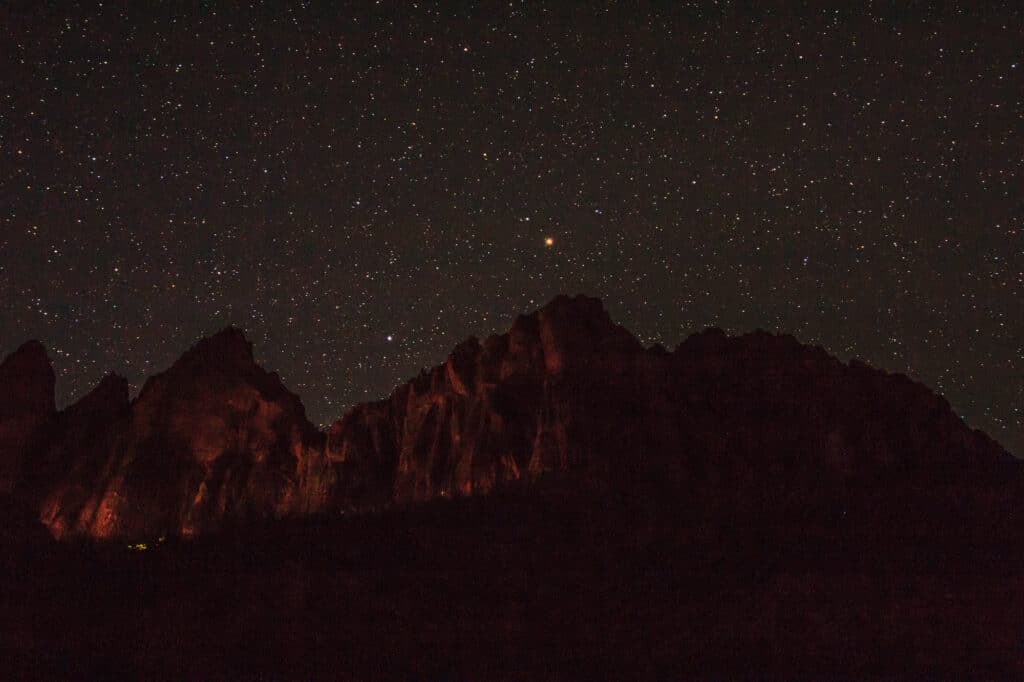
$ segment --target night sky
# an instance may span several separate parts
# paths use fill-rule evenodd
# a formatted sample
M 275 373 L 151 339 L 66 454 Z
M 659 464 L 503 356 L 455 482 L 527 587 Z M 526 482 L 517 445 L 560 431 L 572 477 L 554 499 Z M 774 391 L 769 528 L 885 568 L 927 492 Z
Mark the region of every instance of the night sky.
M 505 331 L 516 314 L 533 310 L 560 292 L 601 296 L 613 317 L 646 342 L 672 346 L 708 325 L 736 334 L 762 327 L 911 376 L 946 395 L 958 413 L 1020 456 L 1024 453 L 1024 17 L 1019 3 L 934 12 L 912 3 L 751 3 L 601 2 L 582 10 L 567 2 L 444 3 L 280 3 L 64 3 L 33 0 L 0 4 L 0 354 L 33 337 L 45 341 L 57 370 L 59 403 L 81 397 L 110 369 L 127 376 L 137 390 L 145 376 L 166 368 L 199 338 L 232 323 L 246 330 L 260 360 L 302 398 L 314 423 L 329 424 L 355 402 L 385 397 L 397 383 L 442 360 L 463 337 Z

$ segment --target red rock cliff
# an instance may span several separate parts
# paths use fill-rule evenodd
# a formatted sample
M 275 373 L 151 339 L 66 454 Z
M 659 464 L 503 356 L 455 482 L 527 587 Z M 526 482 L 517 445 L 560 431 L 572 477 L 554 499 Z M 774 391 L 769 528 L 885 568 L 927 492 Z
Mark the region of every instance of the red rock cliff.
M 228 329 L 196 345 L 168 370 L 150 379 L 130 407 L 124 408 L 121 396 L 96 414 L 92 424 L 103 423 L 91 441 L 95 447 L 66 465 L 67 473 L 47 498 L 42 509 L 43 519 L 55 534 L 79 533 L 101 538 L 177 533 L 187 536 L 223 525 L 227 521 L 285 515 L 301 510 L 303 496 L 298 478 L 306 458 L 322 450 L 320 435 L 306 419 L 302 403 L 282 385 L 278 377 L 259 368 L 253 360 L 251 345 L 238 330 Z M 66 439 L 84 428 L 86 420 L 76 420 L 60 434 Z M 86 411 L 81 403 L 68 411 Z
M 233 328 L 197 344 L 167 371 L 150 379 L 131 405 L 123 380 L 109 376 L 94 392 L 53 420 L 51 372 L 39 348 L 3 365 L 26 368 L 15 374 L 34 397 L 24 405 L 8 396 L 0 434 L 11 434 L 0 452 L 5 462 L 24 461 L 27 449 L 34 451 L 42 518 L 54 535 L 83 534 L 103 538 L 198 533 L 245 519 L 362 510 L 438 497 L 485 494 L 508 482 L 564 471 L 603 489 L 646 490 L 705 496 L 709 503 L 733 509 L 786 506 L 787 500 L 840 499 L 847 487 L 877 480 L 905 482 L 909 489 L 927 477 L 966 481 L 1017 462 L 982 433 L 967 428 L 943 399 L 918 383 L 855 363 L 845 365 L 818 348 L 805 347 L 792 338 L 759 332 L 731 338 L 714 328 L 692 336 L 671 352 L 659 347 L 647 349 L 611 319 L 597 299 L 562 296 L 535 313 L 517 318 L 507 334 L 459 344 L 444 363 L 398 387 L 386 400 L 356 406 L 322 435 L 307 421 L 301 401 L 253 361 L 251 345 Z M 23 434 L 41 429 L 48 435 L 44 446 Z

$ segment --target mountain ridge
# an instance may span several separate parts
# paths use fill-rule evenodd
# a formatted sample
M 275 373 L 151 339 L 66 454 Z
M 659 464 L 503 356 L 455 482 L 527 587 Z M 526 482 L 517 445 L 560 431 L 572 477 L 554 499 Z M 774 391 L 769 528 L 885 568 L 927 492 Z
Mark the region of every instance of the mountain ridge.
M 661 478 L 678 487 L 731 484 L 738 490 L 807 479 L 839 492 L 854 480 L 886 469 L 917 477 L 924 468 L 986 469 L 1017 460 L 981 431 L 967 427 L 944 399 L 919 382 L 854 361 L 846 365 L 820 348 L 760 330 L 732 337 L 713 327 L 692 335 L 670 351 L 657 345 L 647 348 L 611 318 L 598 298 L 560 296 L 531 314 L 516 317 L 507 333 L 459 342 L 443 362 L 396 387 L 386 398 L 352 407 L 324 431 L 309 423 L 301 399 L 255 362 L 251 342 L 234 326 L 197 342 L 166 370 L 149 377 L 134 400 L 128 401 L 125 380 L 110 375 L 88 396 L 59 412 L 52 405 L 52 372 L 41 344 L 28 342 L 0 365 L 21 377 L 18 389 L 36 396 L 28 415 L 0 417 L 0 431 L 16 433 L 0 453 L 13 484 L 40 509 L 40 517 L 53 535 L 104 538 L 200 534 L 248 518 L 272 518 L 372 509 L 442 497 L 484 494 L 511 482 L 567 471 L 604 488 Z M 22 404 L 8 394 L 0 404 Z M 31 481 L 22 481 L 26 458 Z

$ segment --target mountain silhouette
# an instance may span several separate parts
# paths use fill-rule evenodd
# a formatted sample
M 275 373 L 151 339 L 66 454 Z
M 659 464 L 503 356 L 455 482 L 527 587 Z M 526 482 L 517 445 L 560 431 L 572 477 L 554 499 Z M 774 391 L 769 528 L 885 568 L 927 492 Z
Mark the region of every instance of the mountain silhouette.
M 672 350 L 643 346 L 592 298 L 559 296 L 538 311 L 517 318 L 507 333 L 460 343 L 441 365 L 422 372 L 382 400 L 355 406 L 323 433 L 309 423 L 300 399 L 254 361 L 251 343 L 234 327 L 201 341 L 129 399 L 127 381 L 112 374 L 73 406 L 55 410 L 53 372 L 42 345 L 31 341 L 0 363 L 0 619 L 6 675 L 16 679 L 1019 679 L 1024 672 L 1024 588 L 1017 568 L 1024 559 L 1024 465 L 984 434 L 965 425 L 942 397 L 915 381 L 762 331 L 731 337 L 715 328 L 692 335 Z
M 254 362 L 251 345 L 240 330 L 229 328 L 196 344 L 166 371 L 148 379 L 135 401 L 128 402 L 125 380 L 110 375 L 90 394 L 58 414 L 53 405 L 53 371 L 40 344 L 31 341 L 0 364 L 0 470 L 6 490 L 24 493 L 54 536 L 143 539 L 163 535 L 191 536 L 248 520 L 378 509 L 395 504 L 488 493 L 503 485 L 564 471 L 603 490 L 624 489 L 641 480 L 693 490 L 723 489 L 741 505 L 784 504 L 787 496 L 833 498 L 874 478 L 926 482 L 938 477 L 970 479 L 1015 466 L 1015 459 L 979 431 L 968 429 L 943 399 L 922 385 L 854 361 L 847 365 L 790 337 L 758 332 L 733 338 L 714 328 L 692 336 L 670 352 L 660 347 L 645 349 L 632 335 L 612 321 L 597 298 L 560 296 L 533 314 L 518 317 L 507 334 L 460 343 L 443 363 L 395 389 L 386 400 L 356 406 L 322 434 L 307 420 L 301 400 Z

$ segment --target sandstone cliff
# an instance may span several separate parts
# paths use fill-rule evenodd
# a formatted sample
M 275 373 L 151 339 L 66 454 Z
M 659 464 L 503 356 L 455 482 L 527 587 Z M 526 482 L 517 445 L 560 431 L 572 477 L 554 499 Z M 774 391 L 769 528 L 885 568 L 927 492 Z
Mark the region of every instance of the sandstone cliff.
M 692 336 L 671 352 L 657 346 L 647 349 L 609 317 L 598 299 L 561 296 L 533 314 L 517 317 L 508 333 L 481 341 L 471 338 L 456 347 L 444 363 L 407 382 L 382 401 L 356 406 L 322 435 L 307 420 L 300 400 L 254 362 L 251 346 L 239 330 L 229 329 L 199 343 L 164 373 L 152 377 L 130 404 L 124 380 L 110 375 L 93 392 L 57 416 L 53 408 L 53 373 L 39 344 L 27 344 L 0 366 L 8 380 L 0 397 L 0 454 L 9 488 L 16 482 L 39 506 L 41 518 L 55 536 L 82 534 L 99 538 L 191 535 L 246 520 L 317 513 L 334 514 L 444 497 L 486 494 L 505 484 L 567 471 L 579 482 L 611 492 L 705 496 L 710 504 L 736 509 L 785 509 L 791 501 L 833 503 L 850 488 L 877 479 L 913 486 L 924 481 L 986 479 L 1017 461 L 984 435 L 965 426 L 942 398 L 916 382 L 853 362 L 849 366 L 790 337 L 759 332 L 731 338 L 715 328 Z
M 34 340 L 24 344 L 0 363 L 0 495 L 11 495 L 19 482 L 26 474 L 32 455 L 46 435 L 46 430 L 55 417 L 56 411 L 54 398 L 55 376 L 45 350 L 41 344 Z

